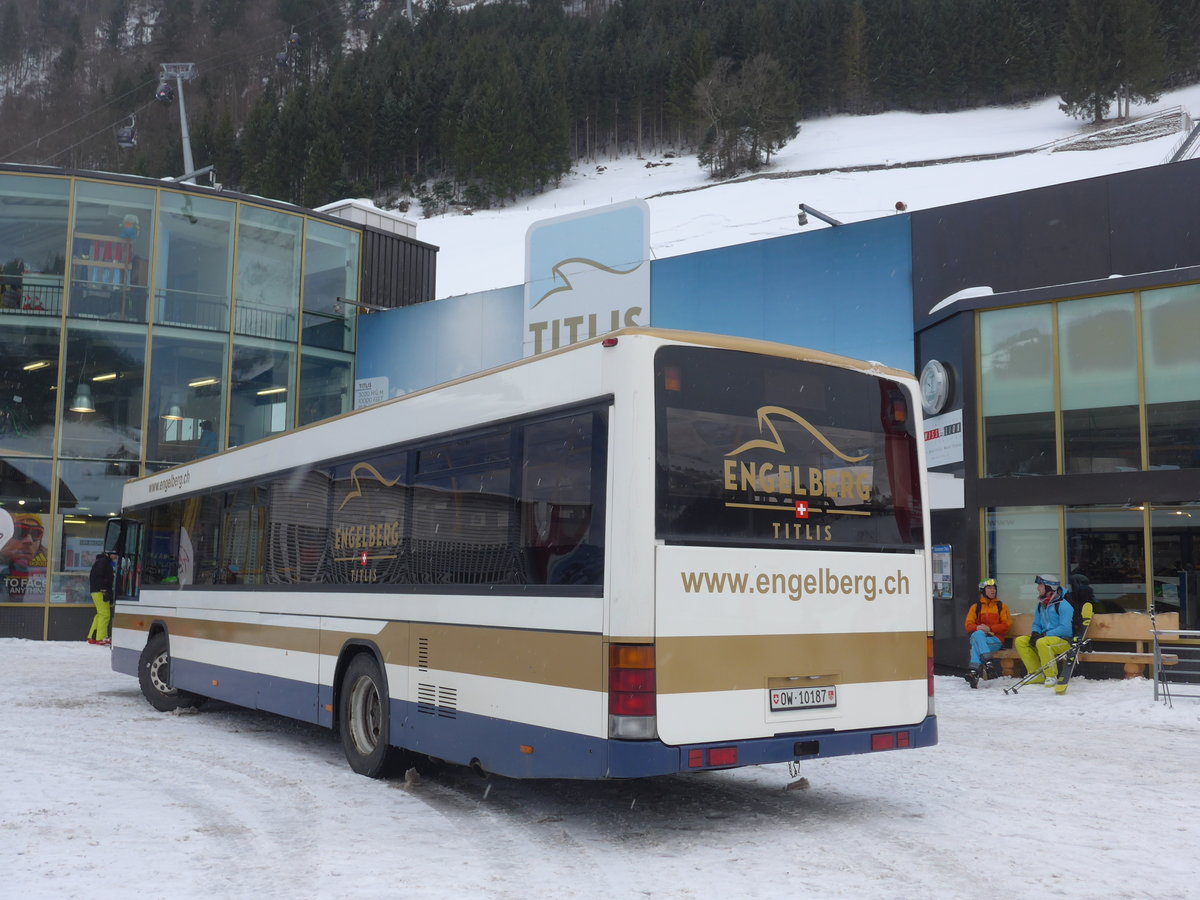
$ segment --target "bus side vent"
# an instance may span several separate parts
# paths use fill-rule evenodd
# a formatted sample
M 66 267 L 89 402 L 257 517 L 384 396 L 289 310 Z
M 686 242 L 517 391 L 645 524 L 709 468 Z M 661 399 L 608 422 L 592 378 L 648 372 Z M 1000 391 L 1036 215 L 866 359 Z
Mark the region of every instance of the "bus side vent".
M 453 688 L 438 687 L 438 706 L 437 713 L 440 717 L 447 718 L 456 718 L 457 712 L 457 690 Z
M 430 684 L 418 683 L 417 688 L 417 709 L 419 713 L 431 715 L 437 714 L 437 686 Z
M 428 671 L 429 667 L 429 638 L 423 637 L 418 639 L 417 656 L 418 670 L 422 672 Z

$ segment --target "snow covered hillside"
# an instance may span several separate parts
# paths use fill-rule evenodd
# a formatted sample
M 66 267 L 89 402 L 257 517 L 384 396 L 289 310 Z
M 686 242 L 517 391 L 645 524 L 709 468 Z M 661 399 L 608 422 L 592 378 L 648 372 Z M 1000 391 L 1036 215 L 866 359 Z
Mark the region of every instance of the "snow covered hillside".
M 602 160 L 591 166 L 579 165 L 560 188 L 508 208 L 418 219 L 417 238 L 438 246 L 437 295 L 443 297 L 520 284 L 523 280 L 525 230 L 534 221 L 633 198 L 647 199 L 651 209 L 651 244 L 654 257 L 660 258 L 795 233 L 797 206 L 802 201 L 846 223 L 895 214 L 897 201 L 915 210 L 1161 164 L 1184 135 L 1174 132 L 1134 143 L 1100 144 L 1104 149 L 1066 151 L 1062 143 L 1090 132 L 1092 127 L 1063 115 L 1055 97 L 1028 106 L 980 109 L 946 114 L 889 113 L 860 117 L 843 116 L 805 122 L 798 136 L 775 157 L 765 177 L 713 184 L 693 157 Z M 1200 84 L 1163 96 L 1157 104 L 1132 110 L 1135 117 L 1179 107 L 1200 117 Z M 1029 150 L 1036 151 L 998 159 L 850 172 L 853 166 L 894 165 Z M 776 177 L 782 173 L 830 169 L 823 174 Z M 812 219 L 807 229 L 828 227 Z

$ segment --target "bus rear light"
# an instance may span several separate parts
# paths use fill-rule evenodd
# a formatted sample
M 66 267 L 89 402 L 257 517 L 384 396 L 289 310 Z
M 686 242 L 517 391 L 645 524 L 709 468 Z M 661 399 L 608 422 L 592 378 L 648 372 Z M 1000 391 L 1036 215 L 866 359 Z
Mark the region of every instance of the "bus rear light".
M 655 649 L 653 645 L 614 644 L 609 647 L 608 707 L 611 736 L 638 739 L 650 738 L 656 736 L 656 684 Z
M 907 731 L 872 734 L 871 739 L 871 747 L 872 751 L 881 750 L 902 749 L 911 747 L 911 733 Z
M 688 768 L 711 768 L 738 765 L 738 753 L 736 747 L 718 747 L 720 748 L 696 749 L 688 749 L 687 764 Z
M 733 766 L 738 764 L 738 755 L 736 747 L 724 747 L 720 748 L 713 748 L 707 751 L 707 764 L 712 767 L 723 766 Z
M 655 671 L 651 669 L 611 669 L 610 674 L 610 691 L 621 692 L 630 692 L 653 693 L 656 684 Z
M 928 635 L 927 640 L 927 714 L 931 716 L 935 714 L 935 706 L 934 693 L 935 692 L 934 671 L 933 637 Z
M 620 692 L 610 692 L 609 699 L 609 715 L 628 716 L 652 716 L 656 714 L 656 699 L 654 693 Z

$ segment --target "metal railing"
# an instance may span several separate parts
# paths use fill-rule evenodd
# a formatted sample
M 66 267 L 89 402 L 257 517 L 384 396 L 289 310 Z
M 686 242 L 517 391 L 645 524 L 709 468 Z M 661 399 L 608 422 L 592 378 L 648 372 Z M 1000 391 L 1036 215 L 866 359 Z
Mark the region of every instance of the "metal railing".
M 1174 698 L 1200 698 L 1200 630 L 1159 630 L 1155 623 L 1155 612 L 1153 607 L 1150 612 L 1154 642 L 1154 701 L 1162 700 L 1170 707 Z M 1164 665 L 1164 642 L 1170 656 L 1177 660 L 1171 665 Z

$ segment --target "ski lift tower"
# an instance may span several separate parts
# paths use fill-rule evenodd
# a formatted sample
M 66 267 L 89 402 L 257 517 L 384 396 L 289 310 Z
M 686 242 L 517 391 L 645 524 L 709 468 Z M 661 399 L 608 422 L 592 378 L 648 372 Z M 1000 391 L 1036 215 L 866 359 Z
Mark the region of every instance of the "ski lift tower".
M 160 79 L 165 82 L 169 79 L 174 79 L 179 105 L 179 111 L 184 167 L 184 173 L 183 180 L 189 183 L 195 183 L 195 168 L 193 160 L 184 97 L 183 82 L 191 79 L 195 73 L 195 63 L 161 63 Z

